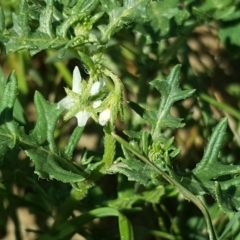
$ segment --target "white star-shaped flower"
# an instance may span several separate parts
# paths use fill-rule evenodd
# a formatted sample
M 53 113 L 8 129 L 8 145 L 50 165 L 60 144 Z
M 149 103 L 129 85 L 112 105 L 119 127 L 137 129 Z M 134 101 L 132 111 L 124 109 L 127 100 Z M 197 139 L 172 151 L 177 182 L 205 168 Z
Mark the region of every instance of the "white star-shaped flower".
M 78 67 L 75 67 L 73 73 L 73 77 L 72 92 L 80 95 L 83 93 L 84 89 L 82 89 L 82 80 L 80 72 Z M 57 105 L 57 108 L 62 108 L 68 110 L 69 110 L 74 106 L 75 102 L 74 98 L 72 96 L 68 95 L 60 101 Z M 75 116 L 77 118 L 78 126 L 82 126 L 81 127 L 85 126 L 90 115 L 86 110 L 83 110 L 78 112 Z M 92 96 L 98 94 L 103 86 L 104 86 L 104 81 L 98 81 L 94 83 L 93 83 L 91 87 L 89 95 Z M 102 101 L 101 100 L 97 100 L 93 102 L 93 108 L 96 108 L 100 106 Z

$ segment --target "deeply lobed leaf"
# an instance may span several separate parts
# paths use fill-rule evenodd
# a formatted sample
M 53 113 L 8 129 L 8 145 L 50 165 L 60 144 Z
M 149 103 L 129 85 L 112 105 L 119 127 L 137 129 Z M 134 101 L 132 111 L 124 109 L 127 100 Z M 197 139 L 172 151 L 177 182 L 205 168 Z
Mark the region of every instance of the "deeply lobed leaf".
M 111 1 L 107 4 L 106 1 L 101 1 L 105 3 L 103 3 L 103 7 L 107 10 L 107 14 L 109 15 L 109 24 L 106 26 L 100 26 L 99 29 L 101 31 L 102 35 L 101 42 L 105 43 L 106 42 L 107 42 L 111 35 L 113 35 L 118 29 L 122 28 L 124 24 L 126 24 L 130 23 L 134 21 L 142 21 L 147 19 L 148 18 L 147 11 L 147 7 L 150 1 L 148 0 L 124 0 L 123 2 L 123 6 L 116 7 L 118 6 L 117 2 L 116 4 Z M 111 9 L 110 11 L 108 10 Z
M 181 66 L 180 65 L 176 65 L 171 71 L 169 75 L 166 80 L 161 81 L 159 80 L 155 80 L 150 83 L 152 85 L 161 93 L 161 100 L 158 111 L 157 111 L 156 115 L 157 119 L 154 121 L 156 121 L 155 126 L 152 130 L 153 140 L 157 140 L 161 134 L 162 128 L 166 127 L 177 128 L 185 126 L 183 125 L 185 124 L 181 123 L 182 119 L 173 117 L 170 113 L 170 110 L 172 106 L 175 102 L 186 98 L 191 96 L 194 92 L 196 90 L 181 90 L 179 87 L 180 68 Z
M 217 199 L 219 205 L 223 211 L 227 212 L 231 212 L 236 211 L 240 209 L 240 192 L 237 186 L 240 185 L 240 179 L 238 175 L 240 171 L 240 165 L 229 165 L 223 164 L 218 160 L 218 156 L 224 141 L 224 137 L 227 125 L 227 118 L 223 118 L 218 124 L 215 128 L 210 138 L 202 159 L 197 165 L 195 169 L 190 173 L 184 174 L 177 172 L 172 173 L 173 177 L 180 181 L 183 186 L 192 192 L 197 195 L 210 194 Z
M 54 131 L 58 120 L 63 111 L 57 109 L 56 104 L 49 104 L 39 93 L 35 93 L 35 102 L 37 113 L 38 118 L 35 127 L 29 136 L 21 135 L 26 139 L 20 142 L 20 146 L 24 149 L 27 155 L 32 159 L 35 164 L 35 172 L 40 176 L 44 178 L 54 178 L 61 181 L 66 182 L 72 183 L 82 181 L 89 175 L 85 172 L 78 166 L 63 157 L 55 144 L 54 135 Z
M 38 117 L 34 130 L 28 135 L 26 134 L 23 128 L 18 125 L 13 118 L 13 109 L 17 94 L 18 94 L 17 83 L 17 78 L 14 72 L 9 77 L 4 90 L 3 94 L 1 98 L 0 113 L 0 158 L 3 158 L 7 151 L 17 146 L 23 149 L 35 164 L 35 171 L 40 177 L 54 179 L 73 184 L 84 180 L 89 174 L 79 166 L 70 161 L 71 153 L 71 149 L 67 158 L 58 148 L 55 143 L 54 136 L 54 131 L 58 120 L 63 111 L 56 108 L 56 104 L 50 104 L 43 98 L 41 94 L 37 92 L 35 95 L 35 103 Z M 72 140 L 76 143 L 75 139 Z
M 18 132 L 18 124 L 14 121 L 13 120 L 13 109 L 17 93 L 17 86 L 18 88 L 16 74 L 13 72 L 9 77 L 6 84 L 3 94 L 1 97 L 0 114 L 0 159 L 2 159 L 8 150 L 14 148 L 16 144 L 17 140 Z
M 173 146 L 173 138 L 168 140 L 162 132 L 162 129 L 168 127 L 174 127 L 172 128 L 182 127 L 181 119 L 171 116 L 170 110 L 175 101 L 187 98 L 193 94 L 194 90 L 180 90 L 178 81 L 180 70 L 180 65 L 176 65 L 171 72 L 167 79 L 162 81 L 156 80 L 150 83 L 161 93 L 161 101 L 158 110 L 150 115 L 148 111 L 142 108 L 135 103 L 130 103 L 130 106 L 143 118 L 151 124 L 152 129 L 150 135 L 140 132 L 136 133 L 132 132 L 127 132 L 128 136 L 134 139 L 135 144 L 133 148 L 129 146 L 122 140 L 118 140 L 124 145 L 123 150 L 126 159 L 122 159 L 122 163 L 117 163 L 114 170 L 127 176 L 129 180 L 134 180 L 145 185 L 149 182 L 158 177 L 152 173 L 153 169 L 146 166 L 146 161 L 152 161 L 161 171 L 166 172 L 179 184 L 194 194 L 199 195 L 209 194 L 216 198 L 220 207 L 226 212 L 236 211 L 240 209 L 240 193 L 237 186 L 240 185 L 239 177 L 240 165 L 227 165 L 223 164 L 217 159 L 222 146 L 227 126 L 227 118 L 222 119 L 215 128 L 209 140 L 202 159 L 192 171 L 187 173 L 180 172 L 178 169 L 174 169 L 173 163 L 170 159 L 175 157 L 180 151 Z M 141 163 L 136 158 L 145 159 Z M 155 184 L 161 184 L 158 180 Z M 144 143 L 146 137 L 147 144 Z

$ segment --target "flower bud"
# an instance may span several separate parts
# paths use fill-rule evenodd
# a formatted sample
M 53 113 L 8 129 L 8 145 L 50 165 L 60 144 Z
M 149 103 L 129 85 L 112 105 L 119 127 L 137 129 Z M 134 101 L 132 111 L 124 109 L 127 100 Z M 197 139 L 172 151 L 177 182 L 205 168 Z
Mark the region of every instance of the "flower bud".
M 99 124 L 103 126 L 107 124 L 110 119 L 111 115 L 111 112 L 109 108 L 106 109 L 100 113 L 99 118 Z

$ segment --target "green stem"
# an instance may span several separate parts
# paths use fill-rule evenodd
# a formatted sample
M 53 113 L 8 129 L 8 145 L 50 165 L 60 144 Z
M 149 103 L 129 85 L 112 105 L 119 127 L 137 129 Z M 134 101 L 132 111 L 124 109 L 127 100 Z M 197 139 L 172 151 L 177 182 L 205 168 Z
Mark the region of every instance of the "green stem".
M 114 138 L 111 134 L 111 132 L 113 129 L 113 128 L 109 123 L 106 127 L 105 125 L 104 133 L 105 131 L 104 146 L 104 153 L 101 164 L 92 172 L 91 177 L 87 179 L 88 183 L 91 184 L 92 184 L 101 177 L 103 176 L 107 169 L 111 166 L 114 159 L 115 153 L 115 144 L 116 142 Z
M 69 161 L 69 159 L 71 159 L 73 152 L 82 135 L 84 128 L 85 127 L 79 127 L 79 126 L 75 128 L 74 131 L 71 136 L 67 145 L 64 150 L 64 152 L 66 155 Z
M 114 133 L 112 133 L 112 136 L 121 144 L 141 160 L 152 167 L 157 172 L 167 181 L 174 186 L 181 192 L 184 197 L 192 201 L 201 211 L 205 219 L 207 226 L 207 227 L 209 234 L 210 240 L 217 240 L 214 228 L 212 224 L 211 218 L 206 208 L 199 198 L 193 194 L 176 181 L 168 175 L 152 162 L 146 157 L 142 155 L 138 152 L 130 145 L 123 139 Z
M 104 171 L 108 169 L 111 166 L 114 159 L 115 153 L 115 145 L 116 141 L 115 140 L 111 134 L 111 131 L 113 127 L 109 126 L 111 125 L 109 124 L 105 127 L 105 131 L 104 148 L 104 153 L 102 161 L 102 170 Z
M 73 198 L 77 200 L 82 200 L 80 199 L 84 198 L 88 191 L 94 184 L 94 183 L 104 175 L 107 169 L 111 166 L 114 159 L 115 151 L 115 144 L 116 142 L 114 138 L 111 134 L 111 130 L 114 128 L 108 124 L 104 129 L 105 134 L 104 143 L 104 154 L 102 160 L 102 161 L 99 166 L 94 169 L 90 177 L 81 182 L 77 183 L 78 187 L 81 190 L 73 190 L 72 195 Z
M 219 102 L 215 99 L 206 94 L 202 93 L 201 95 L 200 93 L 200 98 L 205 101 L 216 107 L 217 107 L 225 111 L 237 119 L 240 120 L 240 114 L 238 110 L 236 110 L 227 104 Z
M 115 154 L 115 144 L 116 142 L 114 138 L 111 134 L 111 133 L 114 129 L 114 122 L 117 116 L 118 111 L 122 108 L 117 104 L 120 104 L 122 97 L 123 87 L 121 81 L 117 76 L 107 69 L 103 67 L 102 73 L 107 76 L 113 81 L 114 85 L 114 89 L 113 94 L 119 97 L 118 99 L 114 99 L 117 103 L 111 110 L 111 114 L 112 116 L 110 121 L 104 128 L 104 154 L 101 163 L 92 171 L 91 176 L 84 181 L 83 181 L 79 183 L 78 184 L 79 189 L 81 189 L 81 193 L 75 195 L 75 197 L 79 199 L 86 195 L 87 192 L 90 187 L 94 185 L 95 181 L 96 181 L 102 177 L 112 164 Z M 83 59 L 86 61 L 90 60 L 84 57 L 86 55 L 82 54 Z M 89 62 L 88 65 L 91 66 L 92 62 Z M 104 105 L 104 102 L 102 102 L 102 105 Z M 91 80 L 93 78 L 90 78 L 90 82 Z
M 122 93 L 123 86 L 121 81 L 118 77 L 117 75 L 116 75 L 106 68 L 104 68 L 103 73 L 107 76 L 111 78 L 114 83 L 115 87 L 114 91 L 115 90 L 116 91 L 120 91 Z

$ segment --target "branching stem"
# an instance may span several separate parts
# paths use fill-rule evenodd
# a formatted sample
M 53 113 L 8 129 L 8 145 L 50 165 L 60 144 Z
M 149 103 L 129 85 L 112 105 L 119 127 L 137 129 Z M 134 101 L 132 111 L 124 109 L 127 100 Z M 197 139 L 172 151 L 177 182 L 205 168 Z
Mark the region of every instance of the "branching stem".
M 134 149 L 131 145 L 119 136 L 112 132 L 112 136 L 122 145 L 136 156 L 142 161 L 151 166 L 157 172 L 167 181 L 178 189 L 186 199 L 188 199 L 194 203 L 201 211 L 204 217 L 206 222 L 210 240 L 217 240 L 214 228 L 212 224 L 211 218 L 208 211 L 200 199 L 189 191 L 176 181 L 168 175 L 146 157 L 141 154 Z

